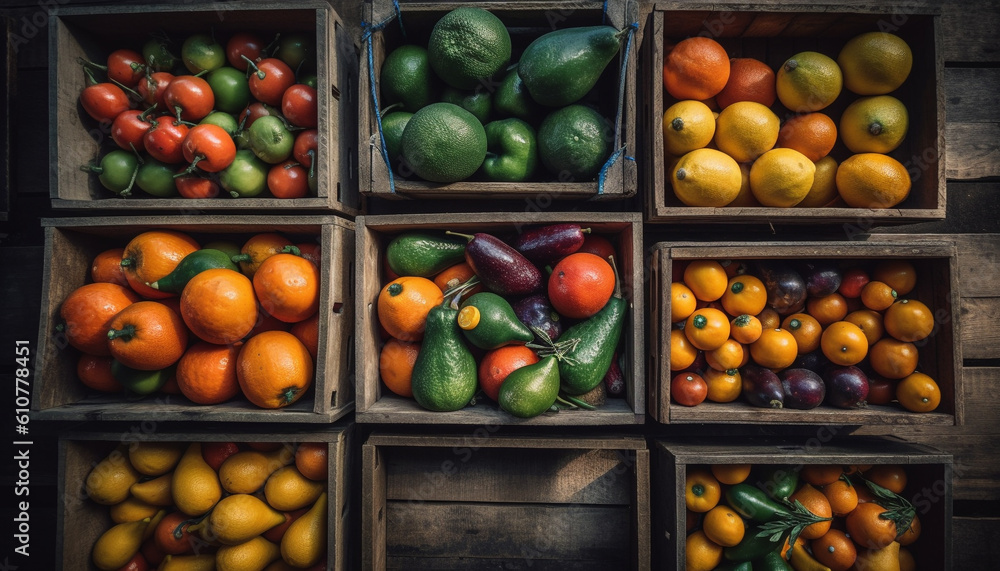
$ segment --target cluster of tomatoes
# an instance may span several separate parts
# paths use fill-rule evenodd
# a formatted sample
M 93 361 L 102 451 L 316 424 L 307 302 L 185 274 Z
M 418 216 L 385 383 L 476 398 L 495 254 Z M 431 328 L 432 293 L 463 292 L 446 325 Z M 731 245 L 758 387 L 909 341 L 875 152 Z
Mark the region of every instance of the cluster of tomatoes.
M 908 476 L 903 466 L 894 464 L 858 465 L 811 464 L 799 465 L 712 464 L 688 466 L 685 483 L 686 527 L 686 568 L 690 571 L 710 571 L 714 569 L 750 569 L 847 571 L 851 569 L 915 569 L 913 547 L 922 533 L 921 521 L 912 504 L 902 496 L 907 491 Z
M 280 34 L 268 46 L 254 33 L 236 33 L 223 44 L 210 35 L 198 33 L 184 39 L 177 57 L 167 40 L 151 39 L 138 51 L 125 48 L 112 51 L 105 65 L 83 62 L 88 85 L 80 92 L 79 103 L 90 117 L 108 127 L 115 149 L 84 169 L 96 173 L 104 187 L 121 196 L 130 196 L 135 185 L 154 197 L 212 198 L 224 192 L 234 197 L 257 197 L 268 191 L 276 198 L 301 198 L 317 190 L 316 164 L 318 149 L 318 101 L 314 59 L 315 41 L 301 34 Z M 106 73 L 106 81 L 99 82 L 94 71 Z
M 744 263 L 698 260 L 675 266 L 674 275 L 683 278 L 671 284 L 670 312 L 674 326 L 670 333 L 671 396 L 676 403 L 692 407 L 706 400 L 722 403 L 743 399 L 759 407 L 810 409 L 823 403 L 842 408 L 889 404 L 894 400 L 911 412 L 931 412 L 941 403 L 941 391 L 935 379 L 918 370 L 919 347 L 936 331 L 934 312 L 919 300 L 905 297 L 917 286 L 917 270 L 910 261 L 899 259 L 883 259 L 866 263 L 802 262 L 796 265 L 780 260 L 749 261 Z
M 100 392 L 145 395 L 156 393 L 180 394 L 196 404 L 218 404 L 242 395 L 259 407 L 272 409 L 290 405 L 302 397 L 311 386 L 318 349 L 320 245 L 306 241 L 296 246 L 287 236 L 268 232 L 253 235 L 242 244 L 220 240 L 201 244 L 188 234 L 170 230 L 148 230 L 137 235 L 123 248 L 106 249 L 93 259 L 90 282 L 73 290 L 60 305 L 60 328 L 68 344 L 82 352 L 76 370 L 83 385 Z

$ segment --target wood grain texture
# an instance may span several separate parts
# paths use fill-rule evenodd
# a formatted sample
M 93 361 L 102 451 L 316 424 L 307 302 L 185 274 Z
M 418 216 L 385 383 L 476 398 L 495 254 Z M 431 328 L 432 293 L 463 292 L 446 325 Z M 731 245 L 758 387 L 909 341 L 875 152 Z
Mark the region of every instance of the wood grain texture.
M 952 123 L 1000 123 L 1000 96 L 996 89 L 1000 82 L 1000 69 L 979 67 L 947 67 L 945 71 L 945 90 L 947 122 Z
M 1000 60 L 1000 43 L 995 32 L 1000 26 L 1000 7 L 992 0 L 973 0 L 964 3 L 940 2 L 942 6 L 941 37 L 942 52 L 946 61 L 978 63 L 995 62 Z
M 980 568 L 990 562 L 1000 560 L 1000 542 L 997 542 L 997 531 L 1000 527 L 1000 518 L 994 517 L 979 518 L 961 517 L 954 517 L 953 522 L 953 543 L 951 547 L 955 554 L 955 569 L 969 569 Z M 976 545 L 975 549 L 968 548 L 969 545 Z
M 1000 168 L 996 167 L 1000 159 L 1000 148 L 997 143 L 1000 139 L 1000 123 L 953 123 L 949 121 L 944 134 L 948 141 L 947 168 L 946 172 L 949 179 L 976 180 L 1000 175 Z
M 966 359 L 1000 359 L 1000 334 L 994 326 L 1000 318 L 1000 298 L 970 298 L 963 299 L 959 317 L 961 321 L 962 339 L 962 356 Z

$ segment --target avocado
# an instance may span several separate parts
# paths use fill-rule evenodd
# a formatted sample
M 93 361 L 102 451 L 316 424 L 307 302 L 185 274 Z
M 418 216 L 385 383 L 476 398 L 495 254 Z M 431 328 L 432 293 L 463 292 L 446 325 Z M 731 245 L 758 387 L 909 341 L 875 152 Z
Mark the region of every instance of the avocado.
M 510 373 L 500 386 L 498 403 L 502 409 L 517 417 L 526 418 L 537 416 L 547 411 L 555 402 L 559 391 L 560 385 L 557 359 L 553 356 L 548 356 L 533 364 L 519 368 Z
M 550 107 L 562 107 L 580 100 L 595 86 L 604 70 L 618 52 L 625 31 L 618 31 L 613 26 L 596 26 L 567 28 L 547 33 L 534 40 L 523 52 L 518 65 L 518 73 L 531 97 L 539 104 Z
M 441 271 L 464 260 L 466 241 L 437 233 L 410 231 L 397 236 L 386 246 L 386 255 L 389 268 L 399 276 L 431 277 Z
M 488 350 L 518 342 L 526 343 L 532 341 L 534 337 L 533 332 L 517 318 L 510 304 L 503 297 L 491 292 L 481 292 L 473 295 L 463 302 L 458 317 L 458 323 L 467 340 L 477 347 Z
M 454 411 L 465 407 L 470 401 L 478 388 L 477 365 L 474 357 L 465 344 L 457 322 L 458 309 L 454 307 L 446 300 L 444 304 L 432 308 L 428 314 L 423 341 L 412 372 L 411 381 L 413 396 L 422 407 L 434 411 Z

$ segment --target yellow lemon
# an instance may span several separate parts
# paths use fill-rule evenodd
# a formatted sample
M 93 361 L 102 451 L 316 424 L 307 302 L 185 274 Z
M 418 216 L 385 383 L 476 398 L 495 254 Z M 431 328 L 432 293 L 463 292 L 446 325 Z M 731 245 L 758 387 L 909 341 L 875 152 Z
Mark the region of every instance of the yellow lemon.
M 806 197 L 813 183 L 816 165 L 801 153 L 790 148 L 776 148 L 765 153 L 752 164 L 750 172 L 750 186 L 754 195 L 762 205 L 774 207 L 793 207 Z
M 744 101 L 731 104 L 720 112 L 717 121 L 715 141 L 719 149 L 739 162 L 749 162 L 754 160 L 765 152 L 773 148 L 777 141 L 780 128 L 780 120 L 769 108 L 757 102 Z
M 739 166 L 733 158 L 720 151 L 712 149 L 696 149 L 680 158 L 670 175 L 672 185 L 677 198 L 689 206 L 703 206 L 720 207 L 726 205 L 736 198 L 740 190 L 742 179 Z
M 785 107 L 794 112 L 809 112 L 821 110 L 834 102 L 842 90 L 843 78 L 839 65 L 831 58 L 818 52 L 806 51 L 792 56 L 785 61 L 776 74 L 776 90 L 778 98 Z
M 851 103 L 842 114 L 840 121 L 840 134 L 845 145 L 853 153 L 873 152 L 878 153 L 888 153 L 896 149 L 903 141 L 908 129 L 908 111 L 901 101 L 889 95 L 863 97 Z
M 667 153 L 679 156 L 696 149 L 705 147 L 713 138 L 716 127 L 715 118 L 710 108 L 704 103 L 694 100 L 684 100 L 674 104 L 665 111 L 663 118 L 663 131 L 664 147 Z
M 836 173 L 838 165 L 835 159 L 828 155 L 815 163 L 815 171 L 813 183 L 806 196 L 795 206 L 814 208 L 828 206 L 839 197 L 836 184 Z
M 905 167 L 892 157 L 878 153 L 863 153 L 853 155 L 841 163 L 836 172 L 836 185 L 840 195 L 850 207 L 881 209 L 894 207 L 906 199 L 911 187 L 911 179 Z
M 751 190 L 749 177 L 750 167 L 750 163 L 740 163 L 741 181 L 741 188 L 736 198 L 726 206 L 731 207 L 760 207 L 761 205 L 754 196 Z
M 886 32 L 868 32 L 855 37 L 848 41 L 842 49 L 837 59 L 843 73 L 844 86 L 849 90 L 860 95 L 880 95 L 889 93 L 901 86 L 911 72 L 913 60 L 911 50 L 906 42 L 896 35 Z

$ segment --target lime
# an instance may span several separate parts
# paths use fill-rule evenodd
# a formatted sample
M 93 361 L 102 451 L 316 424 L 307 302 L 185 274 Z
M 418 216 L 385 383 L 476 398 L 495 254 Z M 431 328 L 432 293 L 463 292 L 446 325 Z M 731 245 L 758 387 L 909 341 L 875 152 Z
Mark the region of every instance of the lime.
M 477 7 L 460 7 L 448 13 L 437 22 L 432 30 L 428 43 L 428 56 L 431 67 L 447 84 L 460 89 L 472 89 L 482 80 L 488 78 L 505 67 L 511 57 L 511 39 L 503 22 L 490 12 Z
M 581 181 L 592 180 L 598 173 L 612 151 L 612 130 L 607 120 L 595 110 L 583 105 L 573 104 L 559 109 L 549 114 L 540 125 L 538 132 L 538 146 L 540 159 L 547 169 L 558 176 L 561 181 Z
M 485 158 L 487 146 L 485 130 L 477 118 L 461 107 L 450 103 L 439 102 L 426 106 L 415 113 L 407 123 L 401 137 L 401 154 L 405 165 L 420 177 L 433 182 L 455 182 L 469 177 L 477 171 Z
M 389 53 L 382 65 L 380 76 L 380 86 L 382 97 L 380 104 L 387 106 L 398 102 L 402 104 L 403 110 L 414 112 L 432 102 L 436 99 L 436 79 L 429 64 L 427 50 L 420 46 L 407 44 L 399 47 Z

